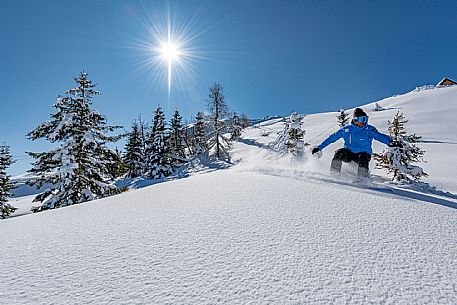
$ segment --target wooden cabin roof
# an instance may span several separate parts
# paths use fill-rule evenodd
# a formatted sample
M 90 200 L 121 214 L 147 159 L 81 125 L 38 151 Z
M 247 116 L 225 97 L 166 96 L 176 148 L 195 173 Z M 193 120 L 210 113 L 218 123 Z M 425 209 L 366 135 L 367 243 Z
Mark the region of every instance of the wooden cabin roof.
M 457 82 L 454 81 L 448 78 L 445 78 L 441 80 L 437 85 L 438 86 L 448 86 L 457 85 Z

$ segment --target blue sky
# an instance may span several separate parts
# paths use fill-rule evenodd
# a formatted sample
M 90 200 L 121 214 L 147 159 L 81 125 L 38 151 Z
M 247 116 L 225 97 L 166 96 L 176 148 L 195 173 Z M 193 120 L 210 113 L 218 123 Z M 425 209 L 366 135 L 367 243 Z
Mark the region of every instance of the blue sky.
M 239 1 L 235 0 L 225 1 L 30 1 L 0 0 L 0 142 L 6 142 L 19 160 L 11 169 L 12 174 L 22 173 L 30 167 L 24 157 L 26 151 L 40 151 L 50 148 L 49 143 L 27 141 L 24 135 L 46 119 L 53 111 L 52 104 L 58 95 L 73 87 L 73 78 L 84 68 L 104 95 L 94 98 L 94 106 L 107 116 L 110 123 L 128 126 L 139 114 L 148 122 L 157 103 L 163 106 L 168 117 L 176 107 L 182 112 L 184 119 L 190 120 L 197 111 L 204 110 L 209 85 L 214 82 L 223 83 L 227 102 L 232 109 L 252 117 L 271 115 L 287 115 L 293 110 L 303 113 L 334 111 L 341 106 L 348 108 L 410 90 L 420 85 L 437 83 L 443 76 L 457 79 L 457 21 L 457 1 Z M 166 64 L 146 65 L 154 54 L 145 47 L 157 42 L 153 29 L 165 27 L 169 19 L 172 31 L 190 40 L 186 47 L 188 54 L 180 59 L 187 63 L 186 68 L 175 65 L 170 96 L 165 73 L 161 73 Z

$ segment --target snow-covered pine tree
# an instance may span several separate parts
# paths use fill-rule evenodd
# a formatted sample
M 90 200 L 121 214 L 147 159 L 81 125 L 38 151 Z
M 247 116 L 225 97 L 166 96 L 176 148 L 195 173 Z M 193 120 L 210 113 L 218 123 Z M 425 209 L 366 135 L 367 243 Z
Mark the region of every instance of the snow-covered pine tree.
M 235 111 L 234 113 L 233 111 L 232 116 L 230 123 L 230 126 L 231 140 L 234 140 L 240 137 L 243 128 L 241 124 L 240 118 Z
M 199 154 L 206 150 L 208 146 L 207 135 L 207 130 L 205 121 L 205 117 L 203 112 L 199 112 L 196 114 L 195 121 L 193 131 L 193 139 L 195 154 Z
M 350 115 L 344 110 L 346 109 L 341 108 L 339 111 L 339 115 L 337 116 L 338 124 L 340 127 L 344 127 L 345 126 L 349 123 L 350 119 Z
M 374 111 L 381 111 L 386 110 L 376 102 L 375 107 L 373 110 Z
M 129 178 L 135 178 L 142 175 L 145 169 L 145 156 L 143 139 L 141 127 L 139 123 L 133 120 L 130 133 L 128 134 L 128 138 L 127 142 L 125 146 L 125 153 L 123 159 L 127 165 L 128 169 L 126 175 Z
M 404 125 L 408 122 L 402 113 L 397 112 L 392 121 L 389 121 L 389 126 L 388 130 L 393 141 L 394 145 L 391 147 L 384 149 L 381 154 L 374 154 L 373 157 L 376 161 L 376 167 L 386 169 L 388 173 L 393 175 L 393 180 L 401 181 L 404 180 L 413 180 L 417 181 L 424 177 L 428 176 L 421 167 L 412 164 L 414 163 L 425 162 L 423 158 L 425 152 L 415 144 L 422 138 L 414 134 L 407 136 Z
M 14 163 L 14 162 L 10 153 L 10 149 L 8 145 L 4 144 L 0 146 L 0 219 L 4 219 L 10 217 L 10 215 L 18 209 L 8 203 L 8 198 L 11 197 L 11 190 L 15 188 L 15 184 L 10 181 L 10 177 L 7 173 L 7 169 L 10 165 Z
M 142 150 L 145 164 L 144 165 L 145 168 L 147 165 L 147 158 L 146 154 L 147 148 L 147 136 L 149 127 L 148 127 L 147 123 L 144 122 L 140 115 L 139 120 L 139 126 L 140 134 L 142 145 Z
M 119 136 L 110 136 L 106 134 L 121 127 L 107 125 L 105 117 L 95 110 L 91 109 L 92 98 L 101 93 L 94 89 L 95 85 L 88 78 L 88 73 L 82 72 L 74 79 L 77 85 L 75 88 L 69 90 L 54 103 L 55 113 L 51 115 L 51 119 L 41 124 L 27 135 L 30 140 L 44 139 L 52 143 L 59 143 L 58 147 L 47 152 L 36 153 L 30 152 L 31 156 L 36 159 L 30 172 L 38 177 L 30 180 L 28 183 L 39 188 L 46 184 L 52 185 L 49 189 L 35 197 L 34 202 L 41 202 L 42 205 L 33 209 L 34 212 L 76 204 L 110 195 L 115 192 L 115 187 L 109 182 L 112 178 L 111 165 L 116 162 L 116 153 L 106 146 L 106 143 L 118 141 Z
M 285 143 L 285 144 L 290 152 L 296 155 L 301 155 L 303 152 L 304 144 L 303 140 L 305 131 L 301 129 L 301 119 L 296 112 L 293 112 L 289 118 L 288 131 L 287 130 L 288 138 Z
M 226 128 L 226 125 L 222 119 L 227 115 L 228 111 L 228 107 L 225 101 L 225 97 L 223 93 L 223 86 L 219 83 L 215 83 L 209 88 L 208 103 L 208 109 L 211 115 L 212 121 L 212 130 L 209 136 L 209 147 L 210 149 L 214 148 L 214 155 L 216 159 L 220 160 L 224 159 L 228 160 L 229 158 L 228 148 L 230 147 L 230 142 L 223 135 Z
M 123 161 L 123 159 L 121 151 L 116 147 L 114 151 L 115 153 L 115 158 L 114 162 L 109 165 L 108 166 L 111 173 L 111 177 L 118 178 L 122 176 L 127 172 L 128 168 L 127 164 Z
M 146 152 L 147 164 L 147 174 L 150 179 L 161 179 L 168 176 L 173 172 L 170 164 L 170 160 L 168 156 L 169 151 L 167 130 L 165 124 L 165 116 L 160 106 L 158 106 L 155 111 L 151 129 L 148 135 Z
M 184 130 L 182 124 L 182 118 L 178 110 L 176 109 L 170 122 L 170 156 L 174 159 L 173 162 L 174 164 L 178 164 L 182 163 L 186 156 L 185 151 L 185 137 Z

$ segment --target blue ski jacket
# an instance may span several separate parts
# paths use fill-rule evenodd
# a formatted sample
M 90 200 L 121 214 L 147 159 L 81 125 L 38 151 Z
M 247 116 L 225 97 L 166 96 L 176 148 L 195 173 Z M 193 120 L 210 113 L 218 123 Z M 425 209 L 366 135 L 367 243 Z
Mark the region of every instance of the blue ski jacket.
M 350 150 L 355 153 L 366 152 L 372 155 L 372 140 L 375 139 L 387 145 L 391 144 L 392 140 L 390 136 L 381 133 L 377 131 L 375 127 L 371 125 L 367 125 L 363 127 L 359 127 L 355 125 L 350 124 L 343 127 L 333 134 L 331 135 L 318 146 L 319 149 L 322 150 L 329 145 L 342 138 L 344 139 L 344 147 Z

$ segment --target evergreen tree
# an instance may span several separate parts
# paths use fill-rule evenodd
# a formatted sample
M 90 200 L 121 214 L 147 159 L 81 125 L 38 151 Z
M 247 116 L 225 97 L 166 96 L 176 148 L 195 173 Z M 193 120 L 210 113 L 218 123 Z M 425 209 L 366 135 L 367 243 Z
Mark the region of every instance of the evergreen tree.
M 392 121 L 389 121 L 389 126 L 388 130 L 393 141 L 393 147 L 385 148 L 381 154 L 374 154 L 373 156 L 376 161 L 376 167 L 386 169 L 388 173 L 393 175 L 393 180 L 401 181 L 404 180 L 411 180 L 411 178 L 416 181 L 428 176 L 421 167 L 412 164 L 414 163 L 425 162 L 423 156 L 425 152 L 415 144 L 422 138 L 414 134 L 407 136 L 404 125 L 409 121 L 405 119 L 402 113 L 397 112 Z
M 140 136 L 142 144 L 142 149 L 145 165 L 144 163 L 144 167 L 146 167 L 147 159 L 146 153 L 147 151 L 147 141 L 148 125 L 142 120 L 141 115 L 139 119 L 139 124 Z
M 233 112 L 230 124 L 231 141 L 232 140 L 239 138 L 241 135 L 242 130 L 243 128 L 241 124 L 240 118 L 237 114 L 236 112 Z
M 110 173 L 111 171 L 111 176 L 115 178 L 118 178 L 122 176 L 127 172 L 128 168 L 128 166 L 124 161 L 122 157 L 122 154 L 117 147 L 116 147 L 114 151 L 115 153 L 115 157 L 114 162 L 109 165 L 108 166 Z
M 278 133 L 278 136 L 274 142 L 269 145 L 274 149 L 284 154 L 289 152 L 297 156 L 301 156 L 303 153 L 305 144 L 303 140 L 305 132 L 301 127 L 301 119 L 296 112 L 292 112 L 289 118 L 286 119 L 284 128 L 282 132 Z
M 13 213 L 18 209 L 8 203 L 8 198 L 12 196 L 11 191 L 16 186 L 10 181 L 10 177 L 7 173 L 7 169 L 10 165 L 14 163 L 14 162 L 10 153 L 10 149 L 8 145 L 4 144 L 0 146 L 0 219 L 4 219 L 9 217 Z
M 223 135 L 226 125 L 222 119 L 227 115 L 228 111 L 228 107 L 225 101 L 225 97 L 223 93 L 223 86 L 219 83 L 214 83 L 209 89 L 208 109 L 211 115 L 212 119 L 212 131 L 209 136 L 209 147 L 214 149 L 214 155 L 218 160 L 225 159 L 229 159 L 228 150 L 230 144 L 226 138 Z
M 34 202 L 41 202 L 42 205 L 33 209 L 34 212 L 76 204 L 106 196 L 115 192 L 115 187 L 109 182 L 113 177 L 110 168 L 117 160 L 115 152 L 107 147 L 105 143 L 118 141 L 119 136 L 107 136 L 106 132 L 111 132 L 120 127 L 107 125 L 106 118 L 97 111 L 91 109 L 92 103 L 92 98 L 101 94 L 94 89 L 95 85 L 88 78 L 87 73 L 81 72 L 79 76 L 74 79 L 77 85 L 58 98 L 54 105 L 56 112 L 51 115 L 51 119 L 41 124 L 27 135 L 30 140 L 45 139 L 60 146 L 47 152 L 35 153 L 29 153 L 35 160 L 33 167 L 29 172 L 35 174 L 37 178 L 30 180 L 29 184 L 39 188 L 46 184 L 52 185 L 46 191 L 35 197 Z
M 169 152 L 167 131 L 165 125 L 165 116 L 160 106 L 158 106 L 155 111 L 151 129 L 148 136 L 147 145 L 147 156 L 148 168 L 147 170 L 149 178 L 154 179 L 160 179 L 171 175 L 172 171 L 168 154 Z
M 290 152 L 296 155 L 300 155 L 303 153 L 304 143 L 303 139 L 305 132 L 301 127 L 301 119 L 296 112 L 293 112 L 289 118 L 288 131 L 287 129 L 288 138 L 285 143 L 288 148 Z
M 342 108 L 339 111 L 339 115 L 337 116 L 338 124 L 340 127 L 344 127 L 345 126 L 349 123 L 350 119 L 350 115 L 344 111 L 346 110 Z
M 193 132 L 193 141 L 195 149 L 195 153 L 198 154 L 206 150 L 208 146 L 208 143 L 206 134 L 206 130 L 205 117 L 203 112 L 198 112 L 195 118 L 195 122 Z
M 170 123 L 170 152 L 172 157 L 178 162 L 175 163 L 181 163 L 182 159 L 186 158 L 185 151 L 185 145 L 184 132 L 182 124 L 182 118 L 178 110 L 175 110 L 173 117 Z
M 375 107 L 373 110 L 376 111 L 381 111 L 386 110 L 376 102 Z
M 125 152 L 123 160 L 127 165 L 128 168 L 126 176 L 129 178 L 134 178 L 139 176 L 143 174 L 145 167 L 145 158 L 143 138 L 142 134 L 142 130 L 140 124 L 135 121 L 132 122 L 131 131 L 128 135 L 128 139 L 125 148 Z

